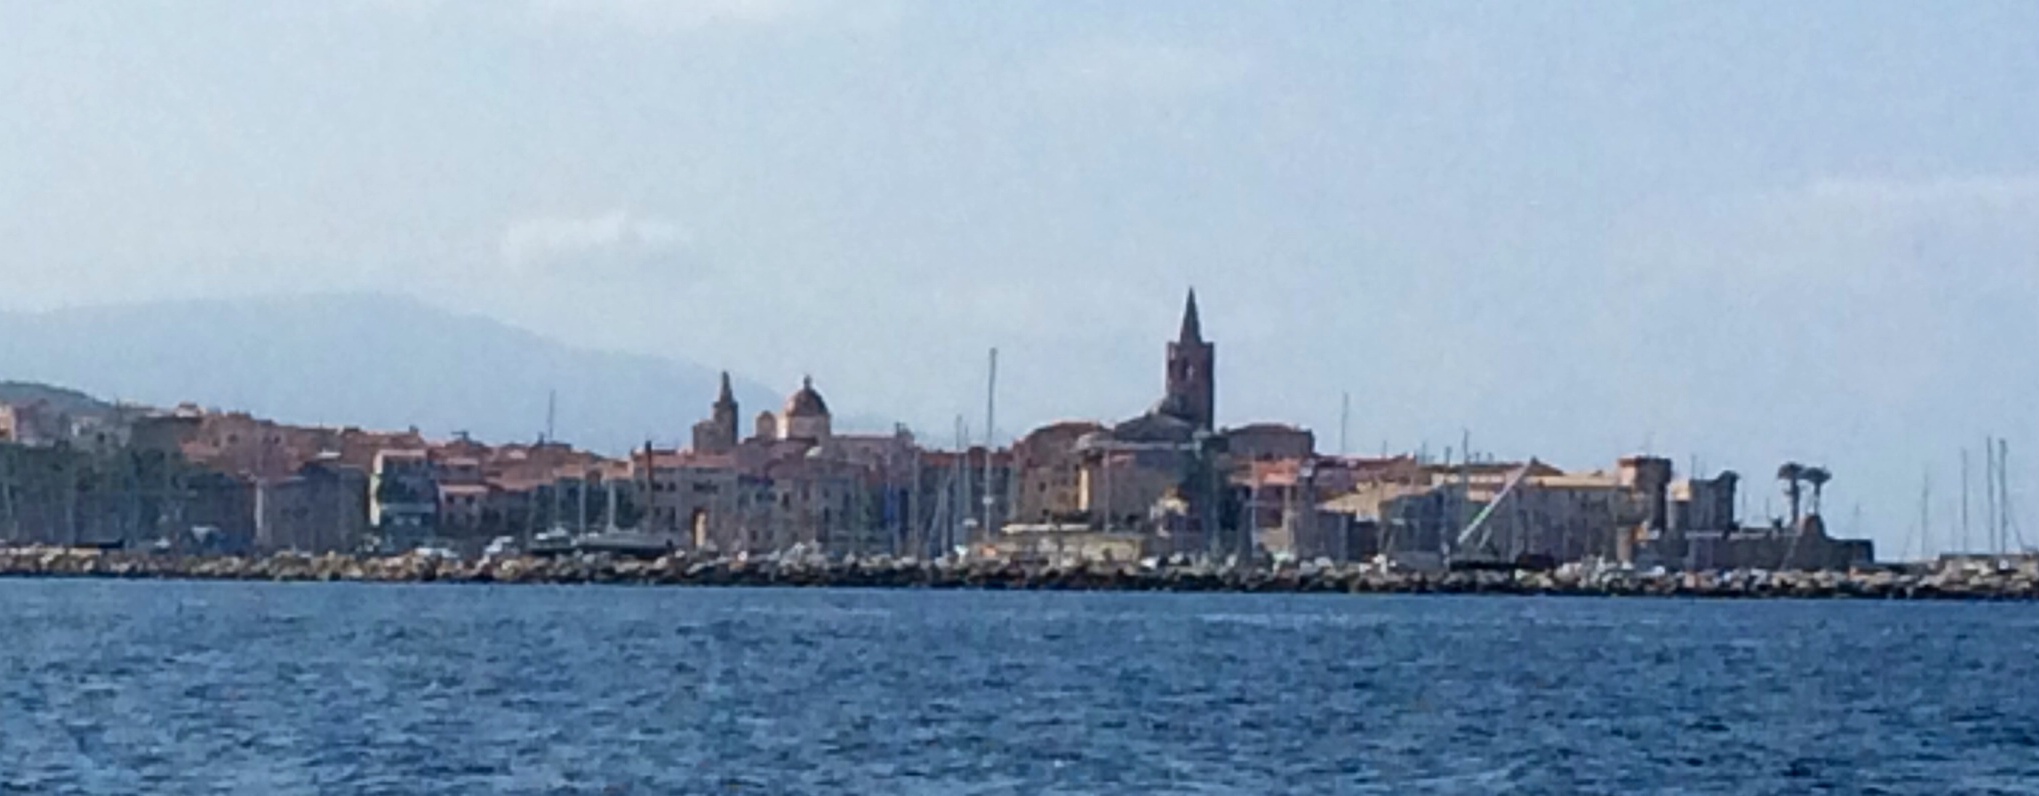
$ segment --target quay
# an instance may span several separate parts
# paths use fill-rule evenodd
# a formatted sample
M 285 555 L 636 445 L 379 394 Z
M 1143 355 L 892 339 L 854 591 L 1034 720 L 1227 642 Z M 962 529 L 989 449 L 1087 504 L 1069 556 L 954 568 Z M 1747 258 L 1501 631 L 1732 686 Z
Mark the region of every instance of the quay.
M 1932 571 L 1904 571 L 1878 568 L 1841 571 L 1763 571 L 1684 572 L 1582 569 L 1421 572 L 1385 571 L 1370 566 L 1302 562 L 1271 566 L 1228 566 L 1186 561 L 1133 564 L 1023 562 L 1009 559 L 923 561 L 910 558 L 798 556 L 735 558 L 679 552 L 652 559 L 598 555 L 463 559 L 419 553 L 391 556 L 306 555 L 280 554 L 257 557 L 174 556 L 78 548 L 0 547 L 0 578 L 75 578 L 313 582 L 501 584 L 598 584 L 712 587 L 824 587 L 847 588 L 1375 594 L 1463 594 L 1720 599 L 1767 598 L 2004 601 L 2039 601 L 2039 567 L 2024 565 Z

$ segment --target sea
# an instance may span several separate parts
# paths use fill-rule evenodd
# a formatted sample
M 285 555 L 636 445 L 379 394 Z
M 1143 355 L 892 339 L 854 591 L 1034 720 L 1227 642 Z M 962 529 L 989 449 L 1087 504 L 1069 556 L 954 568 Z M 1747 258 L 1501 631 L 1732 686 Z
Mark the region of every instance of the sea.
M 791 590 L 0 580 L 0 794 L 1260 794 L 1467 793 L 1860 794 L 2039 793 L 2039 607 L 2026 605 L 1613 599 Z

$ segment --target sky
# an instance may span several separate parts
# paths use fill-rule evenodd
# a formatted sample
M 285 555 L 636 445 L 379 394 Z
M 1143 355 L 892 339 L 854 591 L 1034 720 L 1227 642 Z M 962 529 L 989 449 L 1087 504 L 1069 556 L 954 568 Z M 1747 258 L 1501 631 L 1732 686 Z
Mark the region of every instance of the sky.
M 1192 285 L 1218 350 L 1221 423 L 1284 419 L 1314 428 L 1326 451 L 1442 450 L 1470 433 L 1475 450 L 1590 469 L 1643 450 L 1747 476 L 1749 519 L 1783 511 L 1768 476 L 1787 458 L 1828 465 L 1830 524 L 1878 539 L 1883 555 L 1951 544 L 1961 448 L 2010 439 L 2014 497 L 2039 512 L 2039 483 L 2017 459 L 2034 433 L 2039 265 L 2039 5 L 2027 2 L 1193 2 L 917 2 L 913 0 L 371 0 L 281 3 L 0 3 L 0 308 L 23 310 L 179 298 L 376 290 L 499 319 L 574 344 L 687 359 L 791 388 L 811 372 L 837 411 L 946 431 L 958 413 L 981 429 L 988 348 L 1000 348 L 999 435 L 1060 418 L 1126 418 L 1159 397 L 1163 347 Z

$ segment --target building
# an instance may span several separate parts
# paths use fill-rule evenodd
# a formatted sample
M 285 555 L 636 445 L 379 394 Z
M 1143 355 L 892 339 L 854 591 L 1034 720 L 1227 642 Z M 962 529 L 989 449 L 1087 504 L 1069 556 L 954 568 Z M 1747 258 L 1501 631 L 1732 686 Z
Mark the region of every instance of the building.
M 712 404 L 709 418 L 694 425 L 692 431 L 692 450 L 699 454 L 711 455 L 728 453 L 736 447 L 739 441 L 739 405 L 734 396 L 730 375 L 725 371 L 720 376 L 720 390 L 716 401 Z
M 380 535 L 384 546 L 393 549 L 407 549 L 436 538 L 438 530 L 439 490 L 428 451 L 420 449 L 388 449 L 375 454 L 371 472 L 370 523 Z
M 173 529 L 164 536 L 175 548 L 191 552 L 214 553 L 250 553 L 256 546 L 256 487 L 252 478 L 202 469 L 184 481 L 184 499 L 175 519 Z
M 0 442 L 33 446 L 45 446 L 72 439 L 74 419 L 47 401 L 39 400 L 18 404 L 0 403 Z
M 1836 539 L 1826 532 L 1824 521 L 1816 514 L 1805 516 L 1796 530 L 1780 523 L 1766 528 L 1745 528 L 1720 531 L 1690 531 L 1684 536 L 1685 554 L 1683 558 L 1660 561 L 1664 565 L 1696 570 L 1754 569 L 1787 570 L 1845 570 L 1874 563 L 1874 544 L 1867 539 Z
M 1015 523 L 1046 524 L 1082 522 L 1084 512 L 1084 463 L 1077 445 L 1085 436 L 1107 430 L 1100 424 L 1088 421 L 1066 421 L 1039 427 L 1014 443 L 1013 464 L 1018 482 L 1012 493 L 1010 515 Z
M 760 413 L 752 436 L 737 441 L 734 427 L 739 411 L 726 379 L 708 419 L 693 426 L 694 447 L 681 451 L 647 449 L 631 458 L 629 477 L 644 502 L 643 531 L 672 536 L 684 546 L 728 552 L 781 550 L 795 544 L 837 553 L 891 553 L 903 548 L 916 506 L 915 472 L 919 464 L 913 437 L 902 427 L 889 434 L 836 434 L 827 402 L 809 377 L 786 401 L 780 413 Z
M 368 537 L 369 478 L 361 469 L 339 462 L 336 455 L 307 464 L 289 478 L 261 482 L 255 486 L 255 517 L 254 546 L 263 550 L 295 550 L 309 553 L 346 552 L 358 550 Z
M 1736 498 L 1739 475 L 1732 471 L 1726 471 L 1711 479 L 1692 477 L 1675 483 L 1670 490 L 1669 529 L 1674 535 L 1697 531 L 1715 531 L 1737 528 L 1740 524 L 1736 514 Z
M 1191 553 L 1250 550 L 1250 539 L 1241 532 L 1226 537 L 1225 475 L 1228 466 L 1223 437 L 1215 431 L 1215 345 L 1204 339 L 1194 291 L 1187 297 L 1178 337 L 1168 344 L 1163 398 L 1144 414 L 1078 437 L 1075 450 L 1080 462 L 1077 487 L 1080 508 L 1089 523 L 1102 532 L 1137 531 L 1157 537 L 1156 550 Z
M 1189 423 L 1196 429 L 1206 432 L 1215 430 L 1215 345 L 1204 340 L 1195 293 L 1192 289 L 1187 296 L 1177 340 L 1168 345 L 1167 352 L 1165 395 L 1160 411 Z
M 803 379 L 801 388 L 789 397 L 776 425 L 781 440 L 823 443 L 832 438 L 832 418 L 826 402 L 818 391 L 814 389 L 811 377 Z
M 644 508 L 639 526 L 644 532 L 683 539 L 689 548 L 733 552 L 743 550 L 765 551 L 773 548 L 767 506 L 772 496 L 765 480 L 743 474 L 732 452 L 668 451 L 647 450 L 632 457 L 630 478 Z
M 1225 430 L 1225 449 L 1233 460 L 1242 464 L 1263 461 L 1298 461 L 1316 457 L 1314 434 L 1306 429 L 1291 425 L 1276 423 L 1257 423 Z

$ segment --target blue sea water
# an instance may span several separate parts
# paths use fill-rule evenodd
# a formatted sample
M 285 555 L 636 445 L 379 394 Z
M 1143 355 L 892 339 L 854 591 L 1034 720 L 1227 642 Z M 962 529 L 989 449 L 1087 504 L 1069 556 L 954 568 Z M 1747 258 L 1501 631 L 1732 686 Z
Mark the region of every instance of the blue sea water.
M 2026 606 L 1497 598 L 807 591 L 35 581 L 0 581 L 0 793 L 728 794 L 2039 793 L 2039 609 Z

